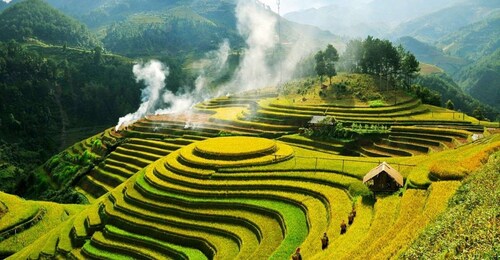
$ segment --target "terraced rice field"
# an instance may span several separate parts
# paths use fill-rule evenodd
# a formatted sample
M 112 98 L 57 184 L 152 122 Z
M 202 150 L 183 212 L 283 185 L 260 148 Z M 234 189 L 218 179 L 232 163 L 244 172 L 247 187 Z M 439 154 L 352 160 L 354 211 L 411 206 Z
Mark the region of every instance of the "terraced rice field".
M 424 105 L 410 97 L 401 99 L 394 104 L 373 108 L 358 103 L 354 106 L 297 102 L 281 99 L 277 95 L 266 92 L 218 98 L 198 104 L 193 111 L 184 115 L 149 116 L 118 132 L 108 130 L 100 136 L 84 141 L 69 149 L 75 154 L 95 151 L 95 138 L 112 143 L 102 157 L 77 183 L 77 190 L 92 203 L 80 213 L 66 216 L 67 220 L 15 255 L 11 259 L 26 258 L 133 259 L 287 259 L 300 246 L 304 259 L 366 259 L 375 256 L 381 259 L 398 257 L 426 225 L 445 209 L 448 200 L 460 183 L 448 172 L 430 173 L 431 166 L 445 157 L 454 157 L 471 172 L 480 164 L 465 165 L 465 161 L 482 161 L 480 157 L 500 147 L 497 134 L 470 144 L 472 134 L 483 134 L 484 128 L 465 117 L 451 118 L 439 109 Z M 313 115 L 328 115 L 348 126 L 352 124 L 374 124 L 388 126 L 390 131 L 370 141 L 355 143 L 343 140 L 318 140 L 299 135 L 298 130 L 308 122 Z M 360 196 L 368 190 L 362 183 L 363 176 L 383 160 L 396 165 L 408 184 L 399 193 L 380 195 L 375 201 L 369 196 Z M 340 222 L 345 221 L 353 206 L 358 210 L 355 220 L 344 235 L 340 235 Z M 321 251 L 320 237 L 326 232 L 330 239 L 330 247 Z M 18 215 L 32 217 L 37 209 Z
M 290 168 L 290 162 L 294 160 L 295 149 L 283 142 L 253 137 L 221 137 L 193 143 L 160 158 L 138 172 L 83 211 L 12 257 L 13 259 L 29 257 L 36 258 L 40 256 L 59 257 L 125 259 L 147 258 L 151 259 L 242 259 L 257 258 L 288 259 L 296 247 L 300 247 L 304 258 L 323 259 L 363 259 L 374 254 L 382 258 L 394 257 L 402 252 L 423 227 L 443 211 L 449 198 L 460 183 L 456 181 L 431 184 L 429 191 L 408 189 L 403 196 L 389 195 L 379 197 L 376 202 L 365 201 L 360 197 L 352 197 L 348 190 L 352 183 L 360 183 L 359 177 L 351 177 L 341 174 L 322 172 L 308 174 L 307 166 L 299 173 Z M 345 220 L 353 205 L 357 208 L 357 216 L 345 235 L 340 235 L 340 221 Z M 319 239 L 325 231 L 330 238 L 330 246 L 325 250 L 321 250 Z M 282 172 L 274 172 L 273 168 L 281 168 Z
M 27 201 L 15 196 L 3 193 L 0 193 L 0 204 L 2 208 L 0 218 L 0 256 L 4 257 L 18 251 L 32 243 L 49 230 L 54 228 L 72 216 L 82 211 L 87 206 L 81 205 L 63 205 L 50 202 L 43 202 Z

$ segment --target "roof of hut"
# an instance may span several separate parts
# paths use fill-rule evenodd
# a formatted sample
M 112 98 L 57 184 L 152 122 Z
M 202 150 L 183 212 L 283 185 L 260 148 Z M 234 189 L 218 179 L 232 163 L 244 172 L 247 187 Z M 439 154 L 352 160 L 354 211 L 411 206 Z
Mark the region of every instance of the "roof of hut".
M 400 173 L 385 162 L 384 162 L 379 165 L 371 170 L 365 175 L 363 179 L 363 183 L 365 183 L 373 178 L 383 172 L 385 172 L 401 186 L 403 186 L 404 182 L 403 177 Z

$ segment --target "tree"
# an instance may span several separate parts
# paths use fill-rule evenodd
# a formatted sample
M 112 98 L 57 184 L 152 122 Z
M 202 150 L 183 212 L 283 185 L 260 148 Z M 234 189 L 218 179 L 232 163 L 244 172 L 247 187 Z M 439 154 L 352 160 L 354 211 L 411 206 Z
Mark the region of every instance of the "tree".
M 103 57 L 102 59 L 102 55 L 103 49 L 100 47 L 95 47 L 93 50 L 93 60 L 95 65 L 99 65 L 102 61 Z
M 418 61 L 414 55 L 408 51 L 406 51 L 401 45 L 399 46 L 398 47 L 398 51 L 400 55 L 401 59 L 401 77 L 403 85 L 405 88 L 409 88 L 412 84 L 412 80 L 416 77 L 419 70 L 420 70 Z
M 472 116 L 479 120 L 484 120 L 485 118 L 483 113 L 480 107 L 478 107 L 472 112 Z
M 352 40 L 347 43 L 346 48 L 342 56 L 340 63 L 340 69 L 341 69 L 348 72 L 355 73 L 360 73 L 361 69 L 360 62 L 362 58 L 364 50 L 363 47 L 363 42 L 360 40 Z
M 334 45 L 329 44 L 324 52 L 323 58 L 324 56 L 326 74 L 329 78 L 330 84 L 331 86 L 331 81 L 332 77 L 336 75 L 335 63 L 339 60 L 339 56 L 337 50 L 332 46 Z
M 446 108 L 450 110 L 454 110 L 454 103 L 450 100 L 448 100 L 445 105 L 446 105 Z
M 324 54 L 321 50 L 316 53 L 315 58 L 316 62 L 315 67 L 316 72 L 319 77 L 321 82 L 323 81 L 323 76 L 327 74 L 325 59 L 325 55 Z

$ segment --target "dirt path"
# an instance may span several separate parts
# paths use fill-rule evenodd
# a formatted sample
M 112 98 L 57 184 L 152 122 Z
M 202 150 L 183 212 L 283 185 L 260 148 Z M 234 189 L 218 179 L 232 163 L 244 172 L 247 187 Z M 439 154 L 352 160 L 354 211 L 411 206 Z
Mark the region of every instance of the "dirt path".
M 69 124 L 68 114 L 64 111 L 61 101 L 61 93 L 62 91 L 61 86 L 57 85 L 56 88 L 55 95 L 54 95 L 56 103 L 58 107 L 61 117 L 61 121 L 62 128 L 61 126 L 60 141 L 60 145 L 58 150 L 62 151 L 62 150 L 66 149 L 68 145 L 67 144 L 66 139 L 67 141 L 67 135 L 66 128 Z

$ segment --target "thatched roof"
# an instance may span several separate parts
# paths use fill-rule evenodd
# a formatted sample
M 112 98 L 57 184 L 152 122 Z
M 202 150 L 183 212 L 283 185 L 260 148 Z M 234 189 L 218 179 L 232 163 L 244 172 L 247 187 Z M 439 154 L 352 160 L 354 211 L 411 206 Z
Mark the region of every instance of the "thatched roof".
M 401 186 L 403 186 L 404 182 L 403 177 L 400 173 L 385 162 L 383 162 L 378 166 L 369 171 L 364 177 L 363 179 L 363 183 L 365 183 L 372 179 L 376 176 L 383 172 L 385 172 Z

